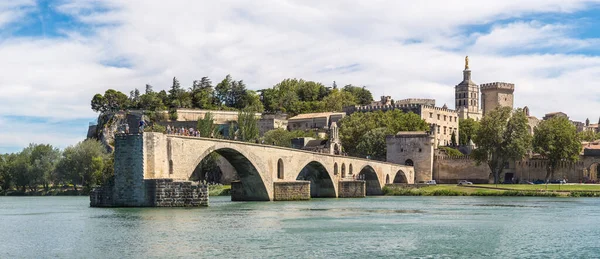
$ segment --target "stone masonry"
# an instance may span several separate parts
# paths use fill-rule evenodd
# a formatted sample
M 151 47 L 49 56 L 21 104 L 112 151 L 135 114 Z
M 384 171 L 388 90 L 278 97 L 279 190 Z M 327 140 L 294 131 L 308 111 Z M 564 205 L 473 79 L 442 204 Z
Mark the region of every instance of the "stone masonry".
M 207 186 L 194 184 L 188 181 L 173 181 L 173 179 L 145 179 L 145 151 L 144 138 L 142 134 L 115 135 L 115 161 L 114 165 L 115 175 L 113 179 L 104 185 L 93 190 L 90 195 L 90 206 L 95 207 L 175 207 L 208 206 L 208 193 Z
M 365 181 L 361 180 L 345 180 L 339 182 L 339 198 L 356 198 L 365 197 L 366 195 L 366 185 Z
M 274 182 L 274 201 L 284 201 L 305 200 L 310 200 L 310 181 L 291 181 L 289 182 Z

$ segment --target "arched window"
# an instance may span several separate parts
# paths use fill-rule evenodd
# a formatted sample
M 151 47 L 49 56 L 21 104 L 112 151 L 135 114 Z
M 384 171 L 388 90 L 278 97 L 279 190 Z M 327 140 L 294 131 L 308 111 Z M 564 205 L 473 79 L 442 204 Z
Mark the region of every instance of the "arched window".
M 414 164 L 412 160 L 411 159 L 407 159 L 405 162 L 405 165 L 410 166 L 414 166 Z
M 338 164 L 336 163 L 334 163 L 334 175 L 337 175 L 338 173 Z
M 349 164 L 349 175 L 352 175 L 353 173 L 353 169 L 352 164 Z
M 278 179 L 284 179 L 284 167 L 282 159 L 279 159 L 277 165 L 277 175 Z
M 344 178 L 346 177 L 345 165 L 343 162 L 341 169 L 341 177 Z
M 386 184 L 389 184 L 390 183 L 390 179 L 389 175 L 390 174 L 386 175 Z

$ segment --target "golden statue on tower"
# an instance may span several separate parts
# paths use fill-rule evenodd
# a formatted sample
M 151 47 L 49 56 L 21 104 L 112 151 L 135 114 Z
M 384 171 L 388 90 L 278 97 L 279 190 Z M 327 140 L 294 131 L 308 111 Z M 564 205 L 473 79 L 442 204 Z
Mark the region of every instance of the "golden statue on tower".
M 465 58 L 465 70 L 468 70 L 469 68 L 469 59 L 467 55 Z

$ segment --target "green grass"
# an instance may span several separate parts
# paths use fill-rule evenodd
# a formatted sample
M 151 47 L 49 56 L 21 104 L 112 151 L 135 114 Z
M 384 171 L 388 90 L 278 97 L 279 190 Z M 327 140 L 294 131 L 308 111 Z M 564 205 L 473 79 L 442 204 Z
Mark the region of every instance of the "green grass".
M 563 192 L 541 189 L 536 189 L 532 188 L 528 189 L 523 187 L 521 189 L 513 188 L 496 189 L 494 185 L 475 185 L 467 186 L 447 185 L 442 184 L 438 185 L 427 186 L 418 188 L 410 187 L 396 187 L 386 186 L 383 190 L 385 195 L 400 196 L 531 196 L 554 197 L 564 196 L 581 197 L 600 197 L 600 192 L 595 196 L 595 192 L 586 191 L 572 192 Z M 522 185 L 515 185 L 520 187 Z M 498 185 L 499 187 L 504 185 Z
M 497 184 L 499 185 L 491 184 L 476 184 L 471 186 L 474 188 L 495 188 L 507 190 L 516 190 L 537 191 L 541 190 L 556 191 L 592 191 L 596 191 L 600 192 L 600 185 L 592 184 L 562 184 L 564 185 L 556 184 L 547 184 L 549 185 L 541 184 L 537 185 L 523 184 Z
M 209 188 L 209 197 L 212 196 L 228 196 L 230 195 L 231 185 L 209 185 L 208 190 Z

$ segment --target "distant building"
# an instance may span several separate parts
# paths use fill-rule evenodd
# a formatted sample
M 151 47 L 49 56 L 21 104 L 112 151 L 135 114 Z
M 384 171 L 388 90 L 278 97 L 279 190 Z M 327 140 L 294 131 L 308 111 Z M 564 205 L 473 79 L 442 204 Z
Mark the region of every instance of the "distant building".
M 569 118 L 566 113 L 560 112 L 553 112 L 551 113 L 547 113 L 543 118 L 543 120 L 548 120 L 555 117 L 566 117 L 567 119 Z
M 271 130 L 278 129 L 287 129 L 288 127 L 288 121 L 285 114 L 263 114 L 263 115 L 259 121 L 258 120 L 259 132 L 260 136 L 262 136 L 267 132 Z
M 482 118 L 482 114 L 479 108 L 479 88 L 476 83 L 471 80 L 471 71 L 469 67 L 468 60 L 468 56 L 465 59 L 465 68 L 463 71 L 463 79 L 460 83 L 455 86 L 455 108 L 458 114 L 459 119 L 465 119 L 470 118 L 478 121 Z
M 313 130 L 311 129 L 320 130 L 326 130 L 330 128 L 332 122 L 337 122 L 347 115 L 346 113 L 340 112 L 324 112 L 320 113 L 312 113 L 300 114 L 294 117 L 288 119 L 288 128 L 290 131 L 297 130 Z

